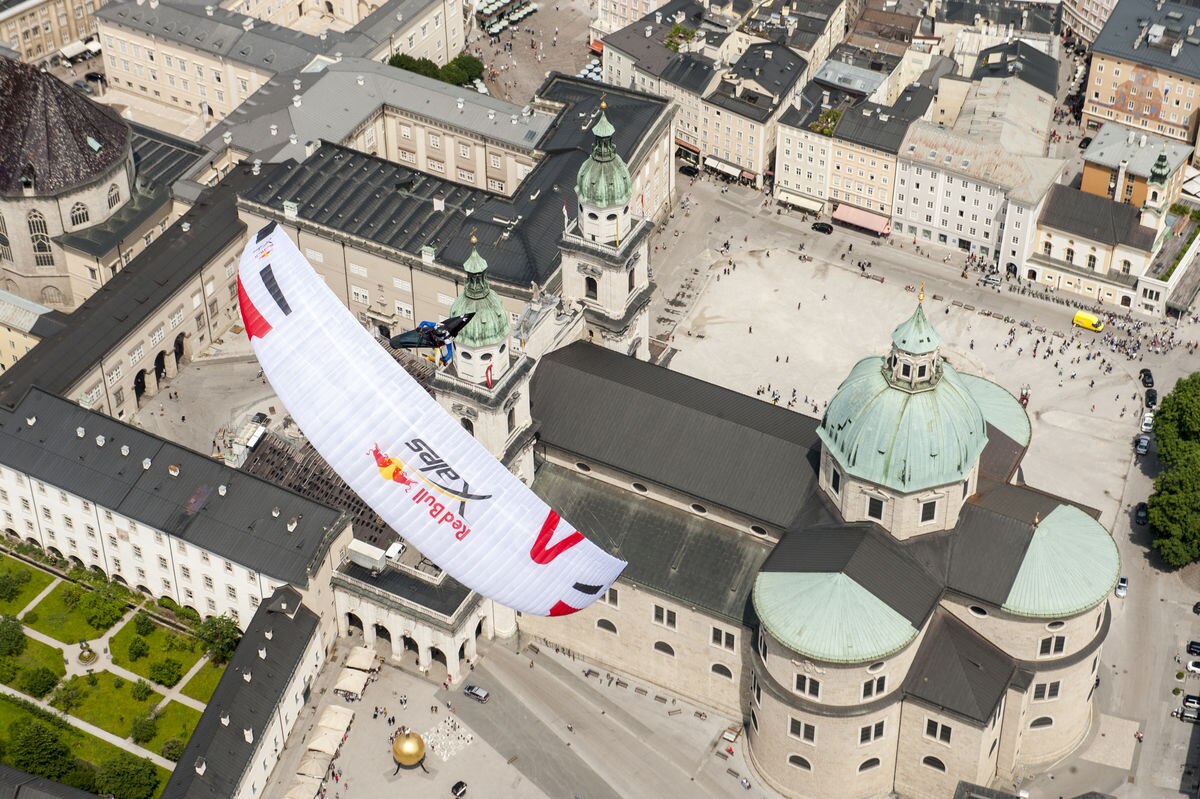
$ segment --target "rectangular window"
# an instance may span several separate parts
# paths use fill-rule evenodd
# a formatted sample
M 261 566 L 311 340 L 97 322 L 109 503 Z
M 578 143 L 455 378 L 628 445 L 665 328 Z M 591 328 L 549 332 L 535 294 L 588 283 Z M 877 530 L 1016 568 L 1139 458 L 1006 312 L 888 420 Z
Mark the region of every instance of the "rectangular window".
M 790 716 L 789 723 L 789 734 L 794 737 L 809 743 L 815 743 L 815 726 Z
M 210 590 L 214 587 L 213 580 L 211 576 L 206 575 L 203 579 L 204 587 Z
M 820 681 L 807 675 L 797 674 L 795 677 L 795 692 L 810 696 L 814 698 L 819 698 L 820 694 Z
M 191 579 L 190 568 L 186 566 L 181 566 L 180 569 L 181 576 L 189 580 Z
M 227 586 L 227 596 L 232 599 L 237 599 L 236 589 L 232 586 Z
M 735 638 L 733 633 L 724 630 L 714 626 L 711 631 L 711 642 L 714 646 L 718 646 L 732 651 L 734 647 Z
M 1055 654 L 1061 654 L 1065 648 L 1065 636 L 1052 636 L 1040 640 L 1039 655 L 1044 656 Z
M 872 742 L 883 737 L 885 722 L 881 720 L 872 725 L 867 725 L 860 728 L 860 744 Z
M 1060 681 L 1051 681 L 1053 682 L 1035 684 L 1034 689 L 1034 700 L 1039 701 L 1046 700 L 1050 700 L 1058 698 L 1060 691 Z
M 359 304 L 368 305 L 370 301 L 369 293 L 367 289 L 356 286 L 351 286 L 352 301 Z
M 835 468 L 831 468 L 830 475 L 830 484 L 832 492 L 837 496 L 840 492 L 840 483 L 841 479 L 840 472 Z
M 921 522 L 932 522 L 936 517 L 936 501 L 923 502 L 921 506 Z
M 667 609 L 662 606 L 654 605 L 654 621 L 657 623 L 673 629 L 676 628 L 676 615 L 675 611 Z
M 862 690 L 862 698 L 865 699 L 881 695 L 885 692 L 886 684 L 886 676 L 881 676 L 865 681 Z
M 883 500 L 876 497 L 869 497 L 867 507 L 867 516 L 872 519 L 881 520 L 883 513 Z
M 163 556 L 158 556 L 157 560 L 160 568 L 165 569 L 168 567 L 167 559 Z
M 951 743 L 951 726 L 940 723 L 933 719 L 927 719 L 926 729 L 925 733 L 926 737 L 946 743 Z
M 618 589 L 610 587 L 605 594 L 600 600 L 601 601 L 613 607 L 619 607 L 618 602 Z

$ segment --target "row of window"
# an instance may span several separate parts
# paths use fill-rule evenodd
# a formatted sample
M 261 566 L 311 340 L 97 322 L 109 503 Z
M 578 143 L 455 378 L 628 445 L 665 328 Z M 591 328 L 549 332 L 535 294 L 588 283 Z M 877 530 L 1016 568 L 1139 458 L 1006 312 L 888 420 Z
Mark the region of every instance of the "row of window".
M 789 764 L 803 771 L 809 772 L 813 770 L 809 760 L 798 754 L 793 754 L 788 757 Z M 935 756 L 925 756 L 922 760 L 922 764 L 939 772 L 946 772 L 945 762 Z M 880 766 L 881 762 L 879 758 L 869 758 L 859 765 L 858 772 L 862 773 Z

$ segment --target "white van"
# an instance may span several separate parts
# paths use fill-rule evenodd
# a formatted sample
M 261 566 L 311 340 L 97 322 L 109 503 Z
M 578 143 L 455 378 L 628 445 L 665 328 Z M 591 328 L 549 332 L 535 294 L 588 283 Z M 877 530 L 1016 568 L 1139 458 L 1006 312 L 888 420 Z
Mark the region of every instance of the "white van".
M 388 562 L 394 563 L 398 563 L 406 550 L 406 544 L 400 541 L 395 541 L 389 546 L 385 552 L 385 557 Z

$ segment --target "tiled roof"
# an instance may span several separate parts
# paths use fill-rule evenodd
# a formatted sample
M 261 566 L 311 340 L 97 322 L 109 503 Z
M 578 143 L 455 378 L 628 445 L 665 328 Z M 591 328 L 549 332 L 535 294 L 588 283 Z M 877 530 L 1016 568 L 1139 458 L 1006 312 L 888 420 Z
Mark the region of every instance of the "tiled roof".
M 934 612 L 931 623 L 904 682 L 904 689 L 907 694 L 941 710 L 949 711 L 983 725 L 991 719 L 1016 669 L 1016 664 L 1011 658 L 947 611 L 940 608 Z
M 129 155 L 130 129 L 110 107 L 95 102 L 51 74 L 30 65 L 0 56 L 0 196 L 22 196 L 24 177 L 32 178 L 33 190 L 40 195 L 59 194 L 95 180 Z
M 1155 229 L 1141 225 L 1139 209 L 1129 204 L 1116 202 L 1106 197 L 1091 194 L 1067 185 L 1055 184 L 1051 189 L 1043 208 L 1039 224 L 1086 239 L 1108 244 L 1120 244 L 1148 252 L 1152 250 L 1156 236 Z
M 1161 2 L 1157 0 L 1120 0 L 1114 6 L 1106 22 L 1092 45 L 1092 52 L 1116 57 L 1163 71 L 1193 78 L 1200 78 L 1200 38 L 1188 29 L 1196 22 L 1198 9 L 1194 2 Z
M 1005 610 L 1018 615 L 1049 618 L 1071 615 L 1093 607 L 1107 596 L 1118 578 L 1120 560 L 1115 541 L 1100 523 L 1079 509 L 1068 505 L 1062 505 L 1040 520 L 1030 542 L 1021 566 L 1003 606 Z

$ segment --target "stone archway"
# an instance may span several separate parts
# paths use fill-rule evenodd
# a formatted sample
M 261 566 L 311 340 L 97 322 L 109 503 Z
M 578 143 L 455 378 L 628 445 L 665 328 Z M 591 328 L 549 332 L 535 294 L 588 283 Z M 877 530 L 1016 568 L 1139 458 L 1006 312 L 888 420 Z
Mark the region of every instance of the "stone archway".
M 5 536 L 11 538 L 19 540 L 19 534 L 14 530 L 10 528 L 6 528 L 4 532 L 5 532 Z
M 377 622 L 374 626 L 375 636 L 375 647 L 377 652 L 386 660 L 390 660 L 393 652 L 393 640 L 389 629 Z
M 84 569 L 85 565 L 81 559 L 75 555 L 71 555 L 68 559 L 72 564 L 72 565 Z
M 100 575 L 105 575 L 104 569 L 98 564 L 94 564 L 89 568 L 93 571 Z
M 455 670 L 451 670 L 446 654 L 438 647 L 432 645 L 429 649 L 429 666 L 428 675 L 430 679 L 439 682 L 443 682 L 448 676 L 453 675 Z
M 152 593 L 148 587 L 143 584 L 138 584 L 135 589 L 144 596 L 148 597 L 152 596 Z
M 173 351 L 177 368 L 185 363 L 189 356 L 186 345 L 186 334 L 181 332 L 174 340 Z
M 46 551 L 55 558 L 59 560 L 63 560 L 65 558 L 61 552 L 57 547 L 52 546 L 48 547 Z
M 160 350 L 155 357 L 154 364 L 154 372 L 156 380 L 161 384 L 167 378 L 173 376 L 172 372 L 174 367 L 173 352 L 170 356 L 166 350 Z
M 133 386 L 135 397 L 135 403 L 139 406 L 147 391 L 146 370 L 144 369 L 138 371 L 134 377 Z
M 118 582 L 127 587 L 128 587 L 128 584 L 124 577 L 118 573 L 114 573 L 109 577 L 114 581 Z
M 40 549 L 42 544 L 36 539 L 32 537 L 28 537 L 24 540 L 29 544 Z
M 365 636 L 365 627 L 360 617 L 356 614 L 352 612 L 346 612 L 346 626 L 349 631 L 356 631 Z

